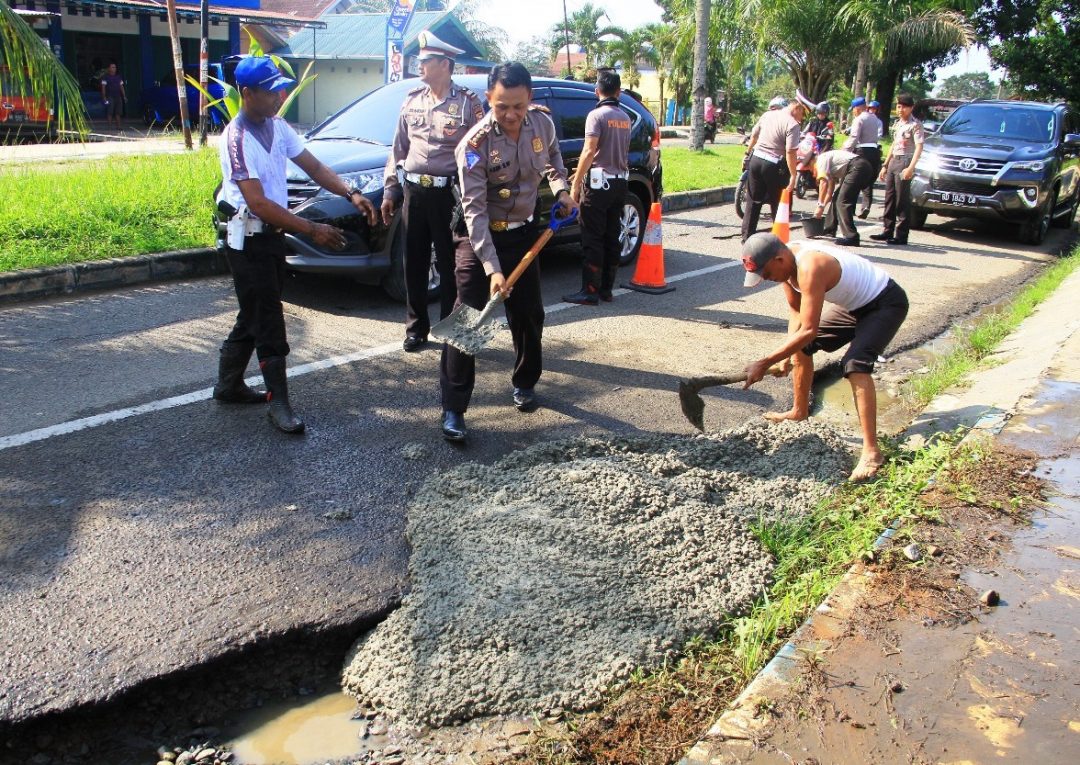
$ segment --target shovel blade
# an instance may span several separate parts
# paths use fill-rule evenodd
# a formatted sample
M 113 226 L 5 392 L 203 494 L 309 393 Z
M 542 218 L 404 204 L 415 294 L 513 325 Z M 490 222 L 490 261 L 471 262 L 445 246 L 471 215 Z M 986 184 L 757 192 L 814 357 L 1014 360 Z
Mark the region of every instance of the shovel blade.
M 497 333 L 499 328 L 498 320 L 490 317 L 491 310 L 479 311 L 465 304 L 461 304 L 448 316 L 431 327 L 432 336 L 447 343 L 466 354 L 475 355 L 485 347 Z
M 692 380 L 681 380 L 679 386 L 679 393 L 680 405 L 682 412 L 688 421 L 700 431 L 704 431 L 703 415 L 704 411 L 704 402 Z

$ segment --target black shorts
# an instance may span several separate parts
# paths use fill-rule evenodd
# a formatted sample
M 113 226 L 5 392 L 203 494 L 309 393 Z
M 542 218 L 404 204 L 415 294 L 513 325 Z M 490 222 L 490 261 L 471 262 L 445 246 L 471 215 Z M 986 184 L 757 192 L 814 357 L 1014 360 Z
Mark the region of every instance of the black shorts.
M 852 312 L 835 305 L 830 306 L 821 317 L 817 337 L 802 350 L 809 356 L 821 349 L 827 352 L 837 351 L 850 342 L 850 347 L 841 360 L 844 378 L 853 373 L 871 373 L 878 357 L 882 355 L 904 321 L 908 312 L 909 305 L 906 292 L 891 279 L 874 300 Z

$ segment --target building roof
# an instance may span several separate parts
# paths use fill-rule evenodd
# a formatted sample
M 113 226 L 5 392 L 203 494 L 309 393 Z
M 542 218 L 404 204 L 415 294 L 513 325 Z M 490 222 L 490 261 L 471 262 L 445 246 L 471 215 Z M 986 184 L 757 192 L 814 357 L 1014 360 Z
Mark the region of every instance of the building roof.
M 210 2 L 210 19 L 227 21 L 234 20 L 248 24 L 270 24 L 290 26 L 322 26 L 322 23 L 313 17 L 306 17 L 293 14 L 284 14 L 264 9 L 254 9 L 239 7 L 232 7 Z M 140 14 L 160 14 L 163 18 L 167 18 L 167 6 L 165 0 L 66 0 L 65 5 L 83 8 L 97 9 L 98 13 L 108 12 L 113 15 L 117 12 Z M 198 4 L 177 4 L 177 17 L 198 17 L 200 12 Z
M 386 27 L 389 14 L 327 14 L 320 19 L 327 24 L 323 30 L 305 29 L 291 37 L 286 45 L 272 51 L 275 55 L 291 58 L 326 60 L 384 59 L 386 47 Z M 453 14 L 440 11 L 415 13 L 405 31 L 403 51 L 407 55 L 414 55 L 418 50 L 417 37 L 422 30 L 433 30 L 443 41 L 467 51 L 462 59 L 479 59 L 482 54 L 473 38 Z
M 333 11 L 337 5 L 341 4 L 343 0 L 262 0 L 260 6 L 262 10 L 285 15 L 289 15 L 304 18 L 318 18 L 329 11 Z

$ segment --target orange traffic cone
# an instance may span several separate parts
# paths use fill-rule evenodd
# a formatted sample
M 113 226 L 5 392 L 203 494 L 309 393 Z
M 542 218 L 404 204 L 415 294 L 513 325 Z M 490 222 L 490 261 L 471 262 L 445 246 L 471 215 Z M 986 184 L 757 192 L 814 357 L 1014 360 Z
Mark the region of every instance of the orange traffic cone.
M 662 240 L 661 207 L 660 202 L 654 202 L 651 207 L 634 275 L 628 284 L 622 285 L 626 288 L 650 294 L 662 294 L 673 291 L 676 287 L 666 284 L 664 274 L 664 258 Z
M 776 211 L 774 222 L 770 232 L 780 238 L 786 245 L 790 240 L 790 218 L 791 196 L 790 190 L 786 188 L 782 192 L 780 201 Z

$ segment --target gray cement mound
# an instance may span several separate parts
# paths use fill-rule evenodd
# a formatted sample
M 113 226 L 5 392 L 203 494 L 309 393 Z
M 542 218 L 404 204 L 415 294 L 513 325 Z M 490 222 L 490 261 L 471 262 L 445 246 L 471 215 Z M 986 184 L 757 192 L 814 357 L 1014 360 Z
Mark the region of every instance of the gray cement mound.
M 754 521 L 803 515 L 851 466 L 843 439 L 827 427 L 809 422 L 774 425 L 755 423 L 715 435 L 566 440 L 541 444 L 510 455 L 491 466 L 469 463 L 429 480 L 410 506 L 407 533 L 413 549 L 410 565 L 412 588 L 397 611 L 356 644 L 346 663 L 344 688 L 401 722 L 439 726 L 484 715 L 545 713 L 555 709 L 582 710 L 596 705 L 608 690 L 623 685 L 635 667 L 654 667 L 677 653 L 691 636 L 714 634 L 727 616 L 742 611 L 764 590 L 773 562 L 750 532 Z

